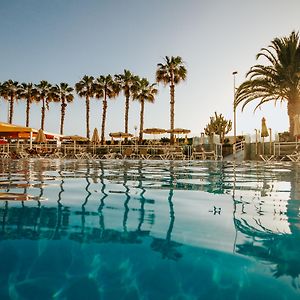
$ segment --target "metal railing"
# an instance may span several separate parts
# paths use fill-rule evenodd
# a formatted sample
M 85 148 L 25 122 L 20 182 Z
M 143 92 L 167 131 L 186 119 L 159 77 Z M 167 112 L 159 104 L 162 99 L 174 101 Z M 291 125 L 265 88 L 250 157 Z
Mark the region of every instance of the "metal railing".
M 233 144 L 233 154 L 237 154 L 239 152 L 244 150 L 245 148 L 245 143 L 244 141 L 240 141 Z
M 101 158 L 106 154 L 113 153 L 122 154 L 117 157 L 122 157 L 126 149 L 131 148 L 136 155 L 135 157 L 139 157 L 140 150 L 143 149 L 148 153 L 150 158 L 163 159 L 161 158 L 171 159 L 177 155 L 174 155 L 176 151 L 182 151 L 183 157 L 188 160 L 193 159 L 194 145 L 157 145 L 159 144 L 151 145 L 125 145 L 121 144 L 107 145 L 100 145 L 72 143 L 58 145 L 50 143 L 46 144 L 33 144 L 31 150 L 28 143 L 12 143 L 10 144 L 0 145 L 0 154 L 10 155 L 10 157 L 24 157 L 17 154 L 27 153 L 31 156 L 35 156 L 40 157 L 49 156 L 54 153 L 60 153 L 61 157 L 70 158 L 78 158 L 83 153 L 88 153 L 90 157 Z M 215 152 L 215 159 L 220 160 L 223 158 L 222 153 L 222 144 L 214 144 L 210 150 Z
M 296 151 L 298 150 L 298 148 L 300 145 L 298 142 L 274 142 L 273 145 L 273 151 L 274 155 L 279 156 L 288 155 L 286 154 L 291 154 Z

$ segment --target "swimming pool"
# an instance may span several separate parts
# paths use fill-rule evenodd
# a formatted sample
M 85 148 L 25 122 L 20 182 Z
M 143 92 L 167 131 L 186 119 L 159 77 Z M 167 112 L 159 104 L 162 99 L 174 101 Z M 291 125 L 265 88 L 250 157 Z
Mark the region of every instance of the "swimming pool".
M 51 160 L 42 159 L 20 160 L 4 160 L 0 160 L 0 227 L 0 299 L 214 299 L 299 299 L 300 247 L 300 171 L 297 163 L 279 162 L 266 163 L 254 162 L 239 163 L 199 161 Z

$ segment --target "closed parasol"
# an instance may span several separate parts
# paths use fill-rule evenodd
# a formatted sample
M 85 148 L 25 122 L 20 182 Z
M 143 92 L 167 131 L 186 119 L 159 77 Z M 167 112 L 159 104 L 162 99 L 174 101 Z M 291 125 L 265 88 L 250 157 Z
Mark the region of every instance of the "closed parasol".
M 262 120 L 261 129 L 261 137 L 267 137 L 269 136 L 269 132 L 267 127 L 266 124 L 266 120 L 263 116 Z
M 184 144 L 188 145 L 186 144 L 188 144 L 188 139 L 186 134 L 185 137 Z
M 98 144 L 100 143 L 100 139 L 99 135 L 98 130 L 96 127 L 93 132 L 92 138 L 91 141 L 93 144 Z
M 47 141 L 46 136 L 43 130 L 41 129 L 39 129 L 36 137 L 35 140 L 36 143 L 46 143 Z
M 269 136 L 269 132 L 266 124 L 266 120 L 263 116 L 262 120 L 261 129 L 261 136 L 263 139 L 262 150 L 262 154 L 264 154 L 264 138 Z

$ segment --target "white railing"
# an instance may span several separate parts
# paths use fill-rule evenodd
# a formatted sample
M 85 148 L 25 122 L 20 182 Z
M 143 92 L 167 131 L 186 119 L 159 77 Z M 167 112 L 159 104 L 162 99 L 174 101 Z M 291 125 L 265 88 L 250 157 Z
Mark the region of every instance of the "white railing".
M 245 148 L 245 143 L 244 141 L 240 141 L 233 144 L 233 154 L 235 154 L 239 152 L 244 150 Z
M 279 156 L 293 153 L 293 152 L 298 150 L 298 146 L 300 146 L 300 143 L 298 142 L 274 142 L 273 147 L 274 155 Z

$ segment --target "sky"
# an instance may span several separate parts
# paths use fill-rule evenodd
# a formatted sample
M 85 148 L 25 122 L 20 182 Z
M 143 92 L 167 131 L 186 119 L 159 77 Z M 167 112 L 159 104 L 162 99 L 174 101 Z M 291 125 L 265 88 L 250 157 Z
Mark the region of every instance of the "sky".
M 299 31 L 300 20 L 299 16 L 300 4 L 299 0 L 225 0 L 85 0 L 0 0 L 0 83 L 10 79 L 20 82 L 29 82 L 38 83 L 42 80 L 46 80 L 52 84 L 66 82 L 73 86 L 85 75 L 95 76 L 121 74 L 125 68 L 142 77 L 146 77 L 151 83 L 155 81 L 155 73 L 158 63 L 164 63 L 164 56 L 181 56 L 187 68 L 187 79 L 175 87 L 175 126 L 192 130 L 190 136 L 199 136 L 215 111 L 229 120 L 233 120 L 233 101 L 234 87 L 233 70 L 238 72 L 235 78 L 236 86 L 242 83 L 251 66 L 257 63 L 256 56 L 260 49 L 269 45 L 274 38 L 287 36 L 294 30 Z M 254 113 L 253 110 L 258 101 L 246 107 L 243 112 L 237 108 L 237 134 L 253 134 L 255 130 L 260 128 L 262 116 L 266 118 L 267 125 L 274 132 L 282 132 L 289 129 L 286 104 L 266 104 Z M 169 88 L 158 84 L 159 91 L 154 104 L 145 104 L 144 128 L 157 127 L 168 129 L 170 125 L 170 107 Z M 86 135 L 85 100 L 75 95 L 74 102 L 67 107 L 64 131 L 67 135 L 75 134 Z M 124 131 L 124 95 L 120 94 L 118 98 L 109 100 L 106 125 L 106 137 L 110 132 Z M 60 104 L 50 103 L 50 110 L 46 112 L 45 130 L 58 133 L 60 126 Z M 95 127 L 101 128 L 102 105 L 101 100 L 91 99 L 90 127 L 92 132 Z M 135 127 L 139 127 L 139 102 L 131 102 L 129 113 L 129 132 L 135 134 Z M 25 125 L 25 101 L 18 101 L 15 105 L 13 124 Z M 41 104 L 32 104 L 30 116 L 30 127 L 40 128 Z M 7 122 L 7 103 L 0 100 L 0 121 Z

